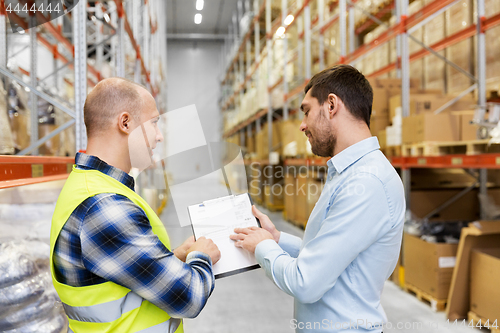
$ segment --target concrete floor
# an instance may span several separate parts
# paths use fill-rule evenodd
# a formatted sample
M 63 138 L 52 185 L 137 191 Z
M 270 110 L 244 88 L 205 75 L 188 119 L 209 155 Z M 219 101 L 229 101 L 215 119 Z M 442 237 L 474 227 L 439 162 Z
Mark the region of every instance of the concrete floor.
M 217 280 L 215 289 L 202 313 L 195 319 L 187 319 L 184 323 L 186 333 L 192 332 L 201 333 L 209 332 L 228 333 L 239 332 L 280 333 L 293 332 L 290 326 L 290 321 L 293 317 L 293 299 L 275 286 L 265 275 L 260 268 L 249 272 Z M 382 297 L 382 303 L 392 327 L 386 327 L 383 332 L 440 333 L 458 333 L 473 332 L 471 328 L 457 327 L 447 324 L 444 312 L 437 313 L 433 312 L 430 307 L 403 291 L 391 282 L 386 282 Z M 161 216 L 162 220 L 167 226 L 173 248 L 192 235 L 191 227 L 180 227 L 178 223 L 168 222 L 176 220 L 175 211 L 171 202 Z M 283 220 L 281 212 L 273 213 L 261 208 L 269 216 L 279 230 L 299 236 L 303 236 L 303 231 Z

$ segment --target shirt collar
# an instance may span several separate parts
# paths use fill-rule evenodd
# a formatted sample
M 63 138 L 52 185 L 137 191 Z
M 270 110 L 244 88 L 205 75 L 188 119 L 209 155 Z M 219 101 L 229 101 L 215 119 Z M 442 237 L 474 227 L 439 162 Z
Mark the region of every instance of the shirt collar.
M 333 168 L 340 174 L 346 169 L 367 154 L 371 152 L 380 148 L 379 143 L 377 137 L 370 137 L 359 142 L 345 149 L 327 161 L 328 168 Z
M 129 175 L 123 171 L 119 169 L 108 164 L 95 156 L 89 155 L 82 153 L 77 153 L 75 159 L 75 163 L 78 168 L 86 170 L 96 170 L 101 172 L 115 179 L 121 183 L 134 190 L 135 184 L 134 178 Z

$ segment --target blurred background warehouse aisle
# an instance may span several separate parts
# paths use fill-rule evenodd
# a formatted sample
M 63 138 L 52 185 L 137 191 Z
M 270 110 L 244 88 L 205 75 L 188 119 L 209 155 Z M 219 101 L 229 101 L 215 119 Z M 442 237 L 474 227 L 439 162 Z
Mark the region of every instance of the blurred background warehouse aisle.
M 386 326 L 383 332 L 474 332 L 483 326 L 497 333 L 500 316 L 498 277 L 500 269 L 500 0 L 93 0 L 65 1 L 64 15 L 58 15 L 55 0 L 36 0 L 38 12 L 31 18 L 23 0 L 0 0 L 0 332 L 65 332 L 68 324 L 49 277 L 49 227 L 58 195 L 72 167 L 76 153 L 87 148 L 82 106 L 88 93 L 101 79 L 120 76 L 143 85 L 154 95 L 160 115 L 159 127 L 166 140 L 155 149 L 154 164 L 144 171 L 133 170 L 137 191 L 159 215 L 167 228 L 174 248 L 193 232 L 185 223 L 186 204 L 199 203 L 194 197 L 216 197 L 227 191 L 226 182 L 234 193 L 249 192 L 253 201 L 273 219 L 279 229 L 302 237 L 309 217 L 325 183 L 327 158 L 315 156 L 306 137 L 298 130 L 304 116 L 299 109 L 306 84 L 316 72 L 338 64 L 352 64 L 368 78 L 374 92 L 370 131 L 404 183 L 407 210 L 400 258 L 384 289 L 381 301 L 392 327 Z M 279 290 L 260 269 L 216 281 L 215 291 L 199 318 L 185 321 L 186 332 L 292 332 L 293 299 Z M 211 176 L 224 166 L 226 179 Z M 184 192 L 172 190 L 173 185 L 184 185 Z

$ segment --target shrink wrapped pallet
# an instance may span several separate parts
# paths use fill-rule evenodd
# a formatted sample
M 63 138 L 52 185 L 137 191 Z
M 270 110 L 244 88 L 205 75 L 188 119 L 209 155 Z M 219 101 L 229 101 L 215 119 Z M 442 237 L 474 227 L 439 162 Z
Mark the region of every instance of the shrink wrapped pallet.
M 76 152 L 76 148 L 75 127 L 70 127 L 63 131 L 58 135 L 60 143 L 59 146 L 59 150 L 58 155 L 63 156 L 75 156 Z M 70 116 L 60 110 L 56 108 L 56 126 L 60 126 L 67 122 L 71 120 Z
M 242 121 L 248 118 L 249 114 L 248 109 L 248 97 L 249 97 L 248 93 L 244 93 L 240 100 L 240 101 L 239 120 Z
M 485 35 L 486 43 L 486 64 L 487 90 L 500 91 L 500 38 L 498 37 L 500 33 L 500 26 L 498 26 L 486 31 Z M 500 1 L 494 3 L 498 6 L 492 6 L 495 12 L 498 13 L 500 10 Z
M 496 0 L 483 0 L 485 1 L 485 5 L 486 13 L 487 17 L 490 17 L 496 15 L 500 13 L 500 2 Z
M 273 89 L 271 93 L 271 101 L 273 109 L 278 109 L 283 107 L 284 103 L 284 97 L 283 86 L 281 85 L 279 85 Z
M 325 31 L 324 39 L 326 55 L 325 62 L 327 66 L 331 66 L 339 61 L 339 56 L 338 51 L 336 52 L 333 50 L 339 50 L 340 44 L 340 35 L 338 26 L 339 25 L 335 24 Z
M 64 332 L 68 326 L 61 304 L 53 287 L 49 270 L 48 245 L 44 244 L 47 248 L 39 252 L 39 246 L 36 241 L 15 241 L 0 244 L 0 331 L 12 333 L 36 332 L 41 333 L 57 333 Z
M 471 9 L 470 2 L 466 0 L 463 0 L 454 5 L 445 13 L 446 17 L 446 31 L 448 36 L 452 35 L 470 26 L 472 22 L 471 19 Z M 461 42 L 447 48 L 446 55 L 448 59 L 463 69 L 473 74 L 472 58 L 473 48 L 473 39 L 469 38 Z M 450 66 L 447 66 L 447 87 L 448 93 L 459 93 L 473 84 L 469 78 L 459 71 Z
M 24 88 L 15 82 L 10 82 L 7 92 L 8 96 L 7 101 L 7 106 L 14 143 L 16 149 L 21 150 L 29 146 L 30 142 L 30 112 L 28 106 L 28 96 Z
M 0 80 L 0 154 L 15 154 L 14 141 L 12 133 L 11 126 L 8 116 L 7 103 L 7 92 L 4 88 L 4 83 Z
M 249 103 L 249 114 L 250 116 L 256 114 L 259 109 L 257 101 L 257 88 L 253 86 L 254 87 L 251 87 L 247 93 L 249 96 L 248 105 Z
M 444 90 L 445 64 L 442 60 L 431 54 L 429 54 L 424 59 L 424 89 L 431 89 Z M 443 39 L 445 35 L 444 14 L 440 14 L 433 19 L 424 26 L 424 43 L 429 46 Z M 434 0 L 425 0 L 426 5 L 432 2 Z M 444 51 L 438 52 L 444 57 Z
M 289 157 L 306 156 L 306 143 L 308 140 L 306 136 L 300 130 L 301 120 L 288 120 L 280 122 L 280 131 L 281 151 L 281 155 L 285 157 Z

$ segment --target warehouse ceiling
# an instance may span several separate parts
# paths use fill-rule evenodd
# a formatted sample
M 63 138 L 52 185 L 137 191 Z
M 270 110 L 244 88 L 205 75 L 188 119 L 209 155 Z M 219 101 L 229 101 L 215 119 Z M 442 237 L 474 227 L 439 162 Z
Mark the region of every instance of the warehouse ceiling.
M 195 10 L 196 0 L 167 0 L 167 9 L 168 13 L 167 22 L 167 34 L 227 34 L 228 30 L 228 26 L 231 22 L 233 13 L 237 8 L 237 0 L 204 0 L 204 8 L 200 11 Z M 194 17 L 196 13 L 202 13 L 202 20 L 201 24 L 194 24 Z

